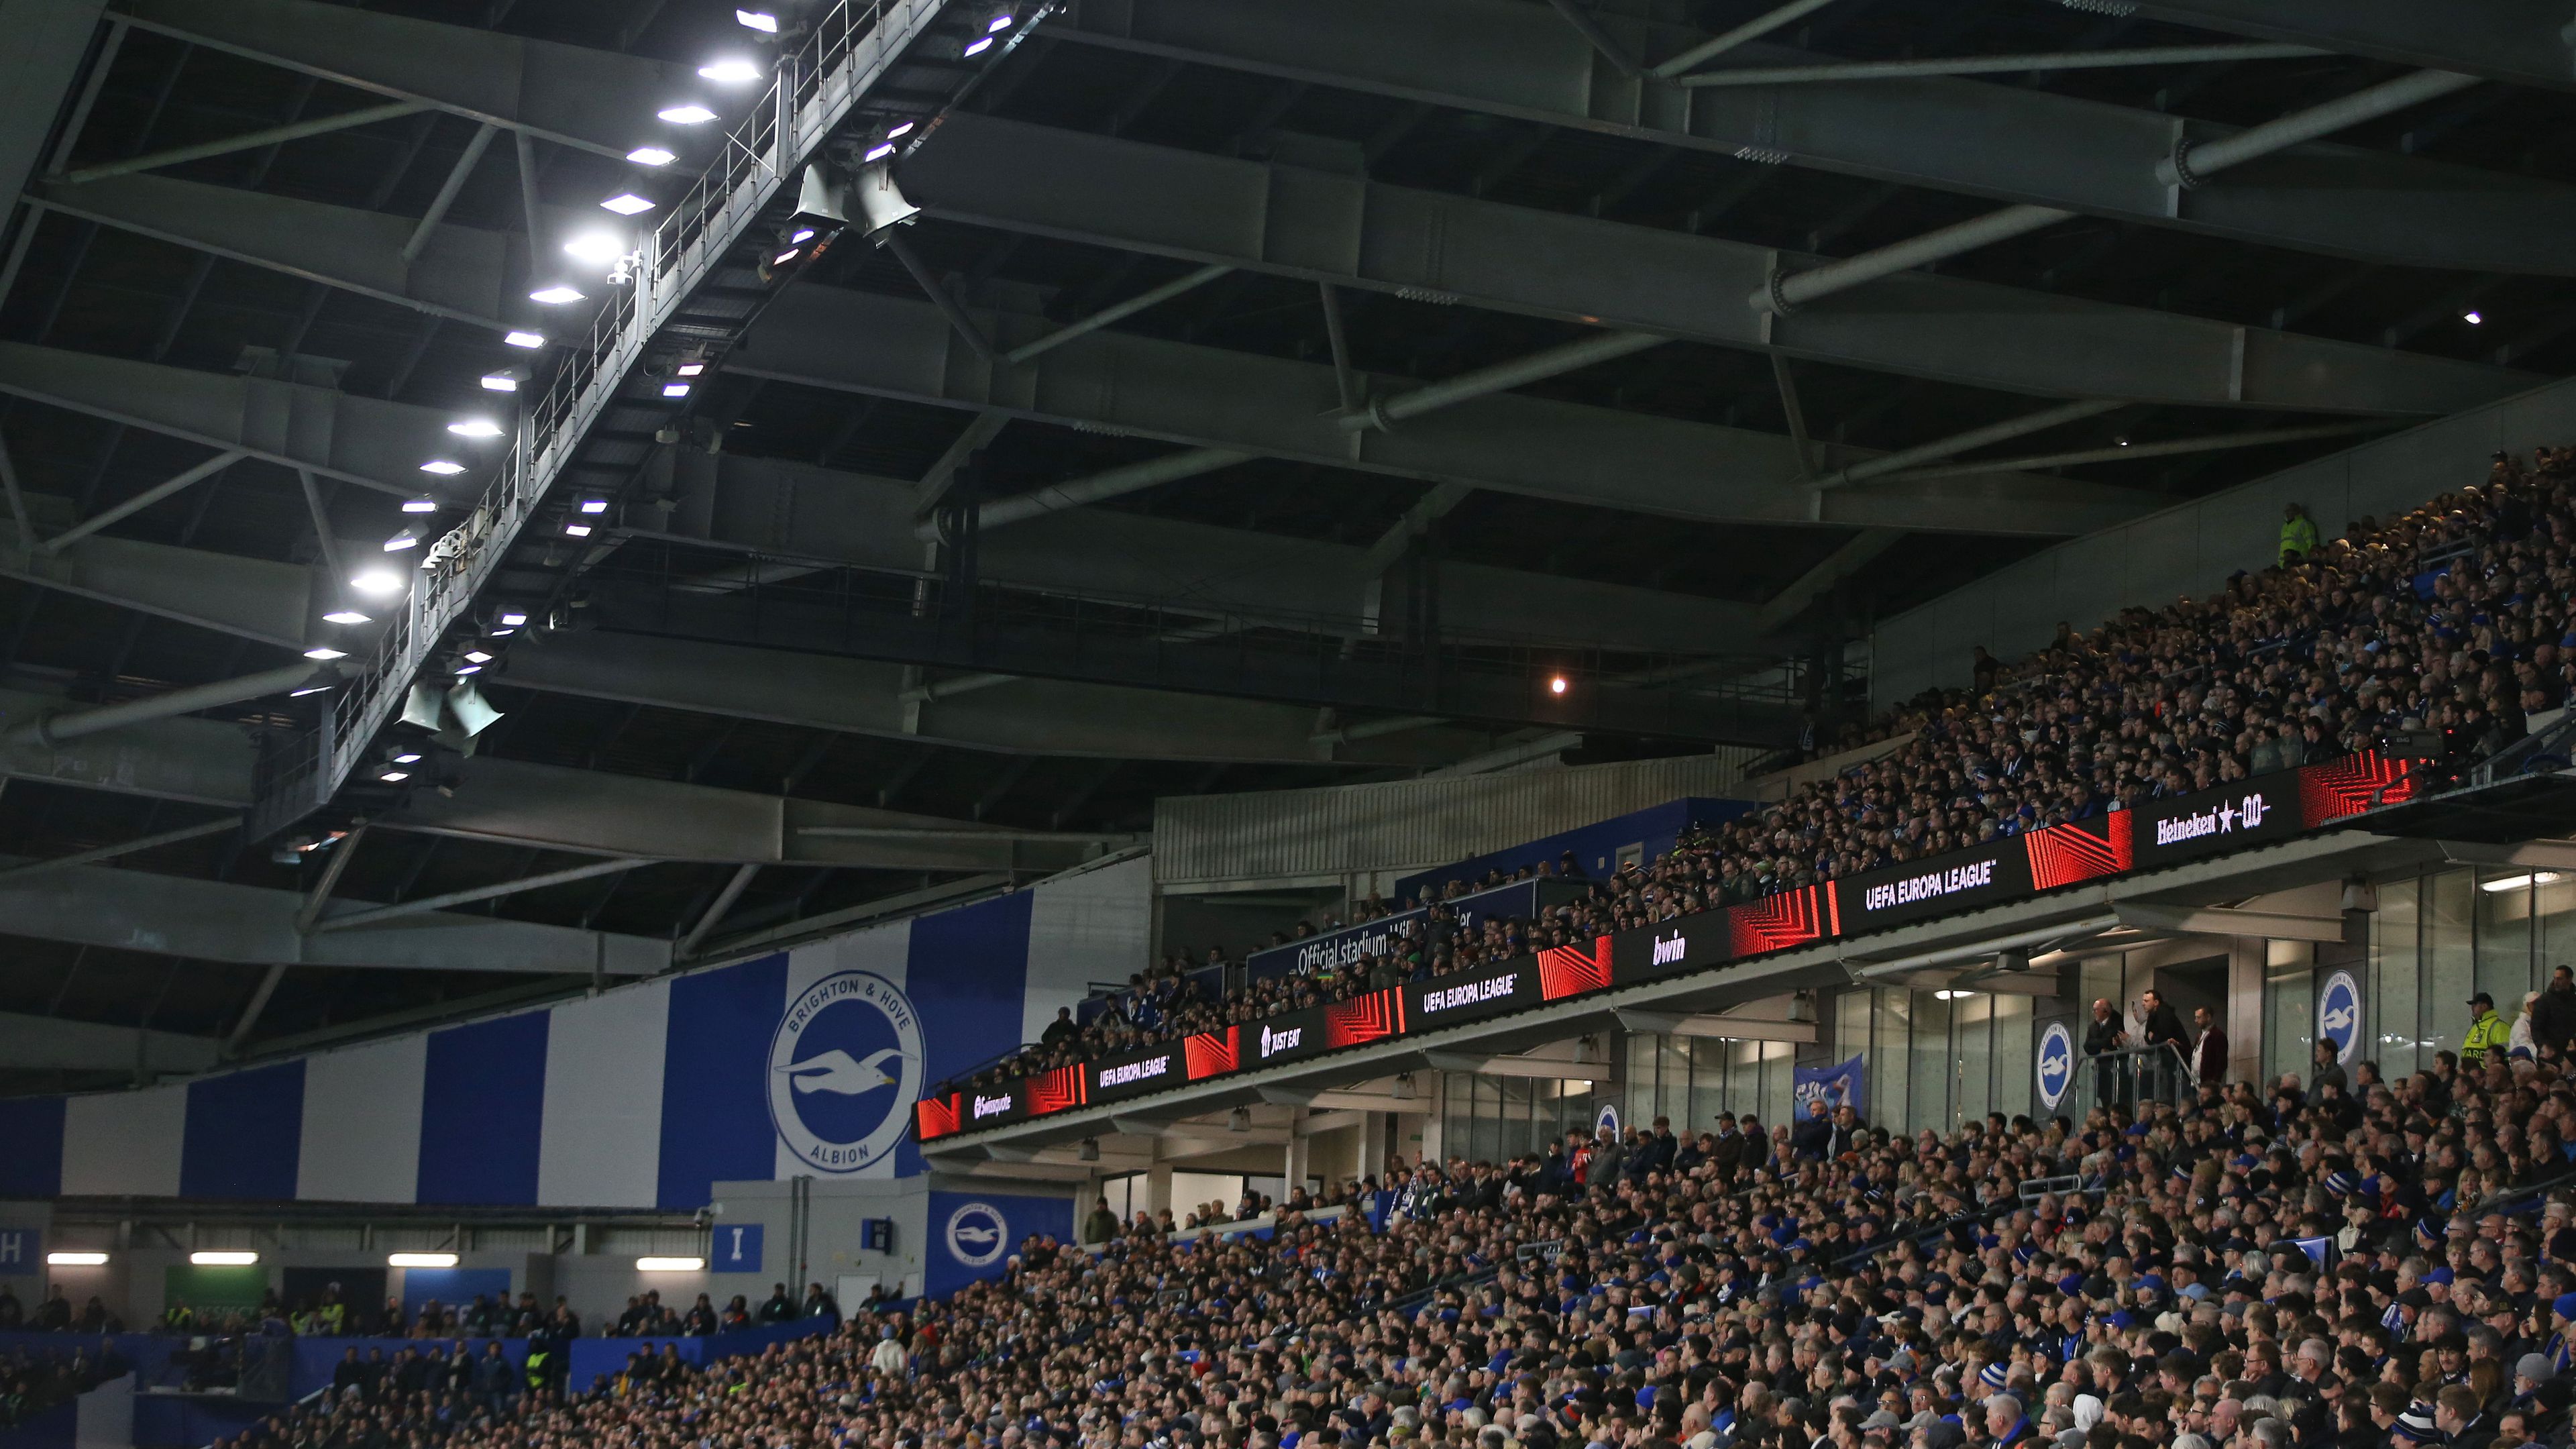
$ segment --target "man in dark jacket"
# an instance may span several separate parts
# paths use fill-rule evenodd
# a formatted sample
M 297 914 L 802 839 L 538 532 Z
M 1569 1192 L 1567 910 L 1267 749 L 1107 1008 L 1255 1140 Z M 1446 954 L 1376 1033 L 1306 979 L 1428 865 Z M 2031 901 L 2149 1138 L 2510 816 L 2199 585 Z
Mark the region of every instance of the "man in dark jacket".
M 1649 1174 L 1670 1171 L 1674 1162 L 1677 1146 L 1668 1117 L 1659 1115 L 1653 1120 L 1653 1130 L 1644 1137 L 1627 1169 L 1628 1176 L 1641 1184 Z
M 1803 1159 L 1822 1160 L 1828 1155 L 1833 1129 L 1829 1106 L 1821 1097 L 1815 1097 L 1808 1102 L 1808 1115 L 1799 1121 L 1791 1135 L 1791 1149 L 1794 1156 Z
M 2127 1059 L 2108 1056 L 2128 1046 L 2125 1022 L 2120 1012 L 2106 999 L 2096 999 L 2092 1005 L 2092 1020 L 2083 1042 L 2083 1053 L 2096 1060 L 2096 1096 L 2101 1105 L 2125 1104 L 2129 1101 Z
M 2142 996 L 2144 1044 L 2151 1050 L 2141 1059 L 2142 1086 L 2154 1099 L 2171 1101 L 2183 1062 L 2188 1060 L 2190 1043 L 2177 1010 L 2151 987 Z
M 784 1282 L 773 1284 L 773 1297 L 762 1305 L 758 1317 L 761 1323 L 766 1324 L 792 1321 L 799 1316 L 795 1302 L 788 1294 Z
M 2533 1012 L 2533 1033 L 2536 1045 L 2543 1048 L 2555 1046 L 2563 1053 L 2576 1041 L 2576 970 L 2563 964 L 2556 967 L 2548 987 L 2542 992 Z

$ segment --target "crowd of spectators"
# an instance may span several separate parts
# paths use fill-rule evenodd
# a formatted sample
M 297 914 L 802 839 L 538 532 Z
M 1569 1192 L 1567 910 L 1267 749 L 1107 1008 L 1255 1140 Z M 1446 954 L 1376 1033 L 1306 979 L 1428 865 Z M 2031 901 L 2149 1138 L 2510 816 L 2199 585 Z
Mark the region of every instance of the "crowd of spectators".
M 0 1354 L 0 1430 L 17 1428 L 44 1411 L 67 1401 L 128 1370 L 108 1356 L 94 1356 L 85 1350 L 36 1354 L 21 1349 Z
M 2499 453 L 2488 480 L 2386 522 L 2366 516 L 2321 545 L 2287 529 L 2278 565 L 2236 576 L 2214 595 L 2153 610 L 2135 606 L 2088 633 L 2061 624 L 2051 645 L 2009 666 L 1977 649 L 1972 688 L 1934 690 L 1819 747 L 1835 751 L 1875 741 L 1874 757 L 1792 790 L 1786 799 L 1689 836 L 1653 863 L 1625 868 L 1531 920 L 1486 919 L 1467 930 L 1436 900 L 1423 927 L 1385 956 L 1211 992 L 1209 971 L 1181 957 L 1139 977 L 1086 1024 L 1065 1013 L 1032 1046 L 978 1075 L 977 1085 L 1138 1048 L 1384 987 L 1891 865 L 2403 740 L 2442 779 L 2523 738 L 2532 719 L 2565 706 L 2576 682 L 2576 449 L 2542 448 L 2529 466 Z M 1370 899 L 1352 914 L 1356 922 L 1417 904 Z M 1579 860 L 1519 873 L 1584 878 Z M 1442 901 L 1499 880 L 1445 887 Z
M 96 1294 L 89 1297 L 77 1310 L 59 1284 L 50 1286 L 45 1296 L 31 1309 L 24 1305 L 6 1283 L 0 1283 L 0 1332 L 27 1331 L 99 1334 L 123 1331 L 123 1323 Z
M 1841 1109 L 1793 1129 L 1735 1117 L 1570 1139 L 1507 1161 L 1399 1164 L 1329 1195 L 1361 1209 L 1328 1216 L 1296 1190 L 1258 1235 L 1170 1234 L 1161 1220 L 1109 1221 L 1097 1250 L 1030 1237 L 998 1276 L 945 1300 L 863 1309 L 839 1329 L 703 1368 L 655 1355 L 568 1394 L 549 1388 L 495 1406 L 451 1392 L 410 1417 L 329 1404 L 224 1449 L 407 1443 L 467 1449 L 1363 1449 L 2059 1449 L 2336 1449 L 2442 1443 L 2485 1449 L 2567 1445 L 2576 1329 L 2576 1084 L 2566 1041 L 2552 1035 L 2531 1051 L 2384 1081 L 2362 1062 L 2347 1082 L 2214 1083 L 2071 1120 L 1986 1117 L 1949 1132 L 1888 1133 Z

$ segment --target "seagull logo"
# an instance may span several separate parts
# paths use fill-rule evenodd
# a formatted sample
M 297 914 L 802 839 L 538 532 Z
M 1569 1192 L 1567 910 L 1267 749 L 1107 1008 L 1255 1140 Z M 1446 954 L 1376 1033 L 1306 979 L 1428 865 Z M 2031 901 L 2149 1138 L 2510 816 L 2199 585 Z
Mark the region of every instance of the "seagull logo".
M 778 1069 L 789 1077 L 794 1090 L 802 1095 L 820 1092 L 851 1096 L 895 1085 L 898 1079 L 883 1068 L 890 1059 L 900 1062 L 904 1055 L 899 1048 L 884 1048 L 858 1060 L 837 1048 Z
M 980 1248 L 999 1241 L 1001 1234 L 998 1229 L 961 1224 L 956 1230 L 958 1238 L 962 1241 Z
M 950 1215 L 945 1225 L 944 1234 L 949 1253 L 960 1266 L 970 1270 L 985 1269 L 1001 1261 L 1008 1244 L 1009 1222 L 1000 1209 L 989 1202 L 976 1200 L 962 1203 Z

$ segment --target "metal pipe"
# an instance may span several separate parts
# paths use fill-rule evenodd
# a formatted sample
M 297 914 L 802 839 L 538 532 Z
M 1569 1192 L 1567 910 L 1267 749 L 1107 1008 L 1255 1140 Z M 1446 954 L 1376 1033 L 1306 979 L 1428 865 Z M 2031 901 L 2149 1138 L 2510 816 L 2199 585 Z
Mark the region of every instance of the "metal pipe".
M 285 963 L 273 963 L 263 976 L 241 1016 L 223 1039 L 219 1055 L 230 1058 L 256 1024 L 288 968 Z
M 1579 0 L 1548 0 L 1553 9 L 1624 76 L 1634 76 L 1640 73 L 1641 66 L 1600 24 Z
M 23 550 L 35 548 L 37 542 L 14 465 L 4 440 L 0 440 L 0 491 L 5 491 L 6 500 L 16 533 L 17 547 Z
M 2242 432 L 2135 445 L 1949 465 L 1908 471 L 1884 477 L 1889 482 L 1925 481 L 1984 473 L 2077 466 L 2086 464 L 2183 455 L 2203 452 L 2336 437 L 2385 430 L 2398 424 L 2376 419 L 2368 421 Z
M 100 164 L 67 172 L 63 180 L 76 184 L 242 151 L 416 114 L 435 109 L 425 102 L 404 100 L 291 123 L 226 138 Z
M 480 126 L 445 179 L 440 190 L 401 250 L 402 261 L 407 266 L 415 260 L 452 206 L 469 176 L 479 163 L 498 131 L 499 127 L 487 122 Z
M 331 583 L 332 597 L 338 598 L 347 578 L 329 520 L 328 513 L 320 496 L 318 485 L 310 470 L 298 468 L 296 472 L 308 512 L 316 532 L 317 548 Z
M 1769 285 L 1752 293 L 1749 300 L 1755 310 L 1784 313 L 1813 300 L 1932 262 L 2032 232 L 2075 215 L 2071 210 L 2027 204 L 2018 204 L 1812 269 L 1775 277 Z
M 1346 415 L 1357 410 L 1359 394 L 1356 377 L 1351 366 L 1337 290 L 1331 281 L 1320 281 L 1318 285 L 1330 356 L 1332 361 L 1340 410 Z
M 546 262 L 541 250 L 542 219 L 534 141 L 525 131 L 513 131 L 514 150 L 530 257 L 530 280 L 533 284 L 545 270 Z
M 2232 167 L 2480 83 L 2482 78 L 2427 68 L 2211 142 L 2187 146 L 2158 164 L 2157 176 L 2167 185 L 2186 185 Z
M 977 527 L 990 529 L 1217 470 L 1248 460 L 1252 454 L 1222 449 L 1190 449 L 1046 487 L 983 505 L 977 512 Z M 938 537 L 935 521 L 916 526 L 915 535 L 926 540 Z
M 1058 346 L 1152 307 L 1231 273 L 1235 268 L 1222 264 L 1210 264 L 1125 301 L 1119 302 L 1004 354 L 1005 361 L 1021 364 Z
M 926 682 L 917 688 L 904 691 L 902 697 L 907 701 L 928 702 L 978 691 L 1017 681 L 1023 676 L 988 672 L 968 674 L 944 680 Z
M 317 933 L 346 929 L 410 915 L 428 913 L 454 905 L 466 904 L 606 875 L 654 863 L 644 858 L 619 858 L 493 885 L 462 890 L 400 903 L 364 909 L 316 921 L 312 929 Z
M 1834 0 L 1790 0 L 1790 2 L 1727 31 L 1652 67 L 1651 74 L 1669 80 L 1705 61 L 1747 43 L 1823 8 Z
M 343 876 L 366 837 L 368 825 L 362 820 L 332 847 L 320 878 L 306 894 L 295 919 L 295 929 L 299 936 L 311 934 L 314 923 L 326 908 Z
M 759 863 L 747 863 L 740 866 L 700 917 L 676 944 L 673 953 L 675 960 L 687 958 L 711 928 L 717 924 L 730 909 L 760 869 Z
M 2082 400 L 2006 420 L 1886 454 L 1846 468 L 1817 481 L 1820 490 L 1893 474 L 1919 463 L 1927 462 L 2100 415 L 2128 405 L 2125 400 Z
M 338 679 L 337 670 L 305 662 L 245 676 L 171 691 L 128 702 L 55 715 L 18 726 L 3 737 L 7 742 L 56 744 L 126 726 L 257 699 L 302 687 L 318 678 Z
M 2245 43 L 2092 50 L 2035 54 L 1769 67 L 1745 67 L 1683 76 L 1677 83 L 1689 87 L 1724 87 L 2127 67 L 2313 57 L 2327 52 L 2298 44 Z
M 74 525 L 64 532 L 45 541 L 41 547 L 46 554 L 57 554 L 71 544 L 181 491 L 246 458 L 247 452 L 229 451 L 217 455 L 149 489 Z
M 1360 411 L 1340 418 L 1337 424 L 1346 431 L 1388 427 L 1395 422 L 1459 403 L 1636 353 L 1672 340 L 1659 334 L 1615 330 L 1430 384 L 1382 401 L 1373 401 Z
M 910 244 L 893 229 L 881 233 L 881 244 L 898 259 L 952 327 L 988 365 L 999 366 L 1001 360 L 993 345 L 939 278 L 931 272 Z
M 219 819 L 72 854 L 26 862 L 0 870 L 0 880 L 15 880 L 50 871 L 96 863 L 143 851 L 225 832 L 241 826 L 242 816 L 230 815 Z
M 2068 209 L 2021 204 L 1795 274 L 1775 276 L 1747 299 L 1756 311 L 1785 313 L 1800 305 L 1899 272 L 2037 230 L 2076 214 Z M 2476 78 L 2438 71 L 2419 71 L 2199 147 L 2186 147 L 2157 166 L 2167 185 L 2183 184 L 2186 170 L 2193 182 L 2225 169 L 2476 83 Z

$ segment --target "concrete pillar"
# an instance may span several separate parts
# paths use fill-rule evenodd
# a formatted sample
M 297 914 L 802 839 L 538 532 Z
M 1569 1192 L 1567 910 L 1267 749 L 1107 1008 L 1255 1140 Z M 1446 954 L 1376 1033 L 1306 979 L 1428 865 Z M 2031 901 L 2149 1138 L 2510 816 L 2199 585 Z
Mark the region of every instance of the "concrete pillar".
M 1158 1162 L 1150 1166 L 1146 1174 L 1146 1200 L 1143 1206 L 1144 1210 L 1157 1216 L 1173 1207 L 1173 1167 L 1168 1163 Z
M 1382 1177 L 1389 1149 L 1391 1113 L 1368 1111 L 1361 1114 L 1359 1157 L 1359 1176 L 1365 1178 Z

